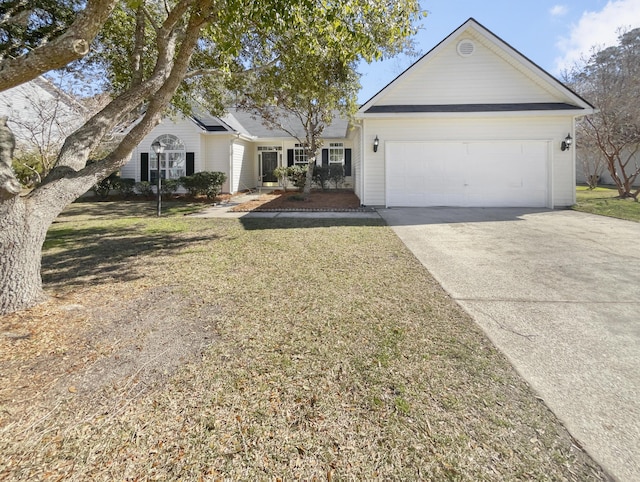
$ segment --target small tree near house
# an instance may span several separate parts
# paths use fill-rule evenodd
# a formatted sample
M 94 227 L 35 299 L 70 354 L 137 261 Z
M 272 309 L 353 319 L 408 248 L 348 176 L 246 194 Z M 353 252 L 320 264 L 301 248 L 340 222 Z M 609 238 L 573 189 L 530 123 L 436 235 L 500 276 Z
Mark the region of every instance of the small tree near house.
M 335 15 L 335 21 L 328 25 L 328 35 L 318 36 L 313 25 L 302 25 L 295 31 L 279 39 L 285 43 L 278 50 L 282 53 L 275 62 L 267 68 L 256 71 L 246 84 L 239 85 L 239 107 L 260 116 L 266 126 L 284 131 L 298 142 L 304 151 L 307 162 L 306 181 L 303 190 L 305 197 L 310 194 L 314 170 L 322 144 L 323 133 L 337 115 L 348 119 L 356 110 L 356 98 L 360 85 L 356 65 L 360 60 L 370 61 L 402 52 L 412 52 L 413 45 L 407 31 L 413 28 L 410 23 L 399 21 L 406 9 L 415 10 L 417 3 L 406 0 L 388 3 L 386 8 L 379 10 L 381 15 L 362 26 L 357 20 L 360 15 L 353 10 L 345 16 L 328 5 L 330 17 Z M 352 21 L 347 18 L 355 13 Z
M 577 133 L 579 142 L 589 154 L 585 159 L 602 160 L 618 191 L 620 197 L 638 199 L 640 188 L 634 186 L 640 175 L 640 27 L 632 30 L 619 33 L 617 45 L 602 49 L 595 49 L 584 65 L 575 67 L 569 75 L 569 81 L 574 89 L 594 104 L 597 110 L 594 114 L 586 117 L 577 124 Z M 588 174 L 598 175 L 597 167 Z

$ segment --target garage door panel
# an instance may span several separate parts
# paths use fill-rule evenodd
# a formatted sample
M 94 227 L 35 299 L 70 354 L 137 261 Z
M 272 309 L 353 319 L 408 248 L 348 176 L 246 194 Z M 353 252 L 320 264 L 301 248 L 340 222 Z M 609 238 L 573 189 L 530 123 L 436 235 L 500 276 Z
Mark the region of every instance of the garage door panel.
M 425 142 L 403 143 L 388 142 L 386 148 L 387 206 L 488 206 L 541 207 L 547 205 L 547 141 L 518 142 L 514 141 L 472 142 Z

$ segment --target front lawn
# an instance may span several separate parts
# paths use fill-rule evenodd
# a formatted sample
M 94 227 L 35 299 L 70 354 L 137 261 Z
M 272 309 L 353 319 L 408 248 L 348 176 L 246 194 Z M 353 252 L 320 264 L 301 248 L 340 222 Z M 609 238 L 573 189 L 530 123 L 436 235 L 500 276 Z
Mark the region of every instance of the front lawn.
M 0 318 L 0 362 L 5 382 L 0 386 L 0 476 L 3 480 L 404 480 L 602 480 L 601 470 L 574 443 L 568 433 L 464 312 L 448 296 L 385 224 L 377 220 L 237 219 L 196 219 L 180 215 L 159 219 L 124 213 L 121 207 L 96 203 L 96 215 L 87 219 L 86 210 L 67 212 L 49 231 L 42 269 L 52 300 L 32 310 Z
M 630 199 L 622 199 L 618 198 L 618 193 L 615 188 L 607 187 L 598 187 L 592 190 L 585 186 L 578 186 L 576 193 L 576 203 L 573 207 L 574 210 L 584 212 L 640 222 L 640 203 Z

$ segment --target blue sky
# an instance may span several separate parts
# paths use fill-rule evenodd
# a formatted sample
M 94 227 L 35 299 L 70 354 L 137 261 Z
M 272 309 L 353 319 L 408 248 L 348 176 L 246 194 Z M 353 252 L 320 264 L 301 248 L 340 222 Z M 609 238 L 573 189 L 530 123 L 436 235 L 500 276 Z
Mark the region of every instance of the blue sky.
M 418 50 L 423 53 L 427 52 L 468 19 L 472 17 L 506 42 L 553 75 L 559 77 L 563 69 L 574 64 L 595 45 L 611 45 L 616 42 L 618 27 L 631 28 L 640 27 L 640 0 L 432 0 L 421 0 L 422 8 L 430 13 L 421 23 L 422 27 L 416 38 Z M 371 64 L 364 64 L 360 66 L 362 88 L 359 95 L 359 102 L 365 102 L 416 60 L 401 57 Z

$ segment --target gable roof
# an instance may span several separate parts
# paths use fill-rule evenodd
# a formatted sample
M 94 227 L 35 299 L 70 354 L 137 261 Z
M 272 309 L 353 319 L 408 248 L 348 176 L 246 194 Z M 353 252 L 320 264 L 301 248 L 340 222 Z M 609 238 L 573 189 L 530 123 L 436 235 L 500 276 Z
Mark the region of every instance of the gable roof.
M 571 113 L 584 115 L 593 112 L 593 106 L 558 80 L 472 18 L 470 18 L 360 107 L 356 117 L 395 115 L 400 114 L 424 115 L 448 113 L 512 112 L 539 111 Z M 461 46 L 468 47 L 468 51 L 461 50 Z M 505 89 L 495 88 L 498 84 Z

